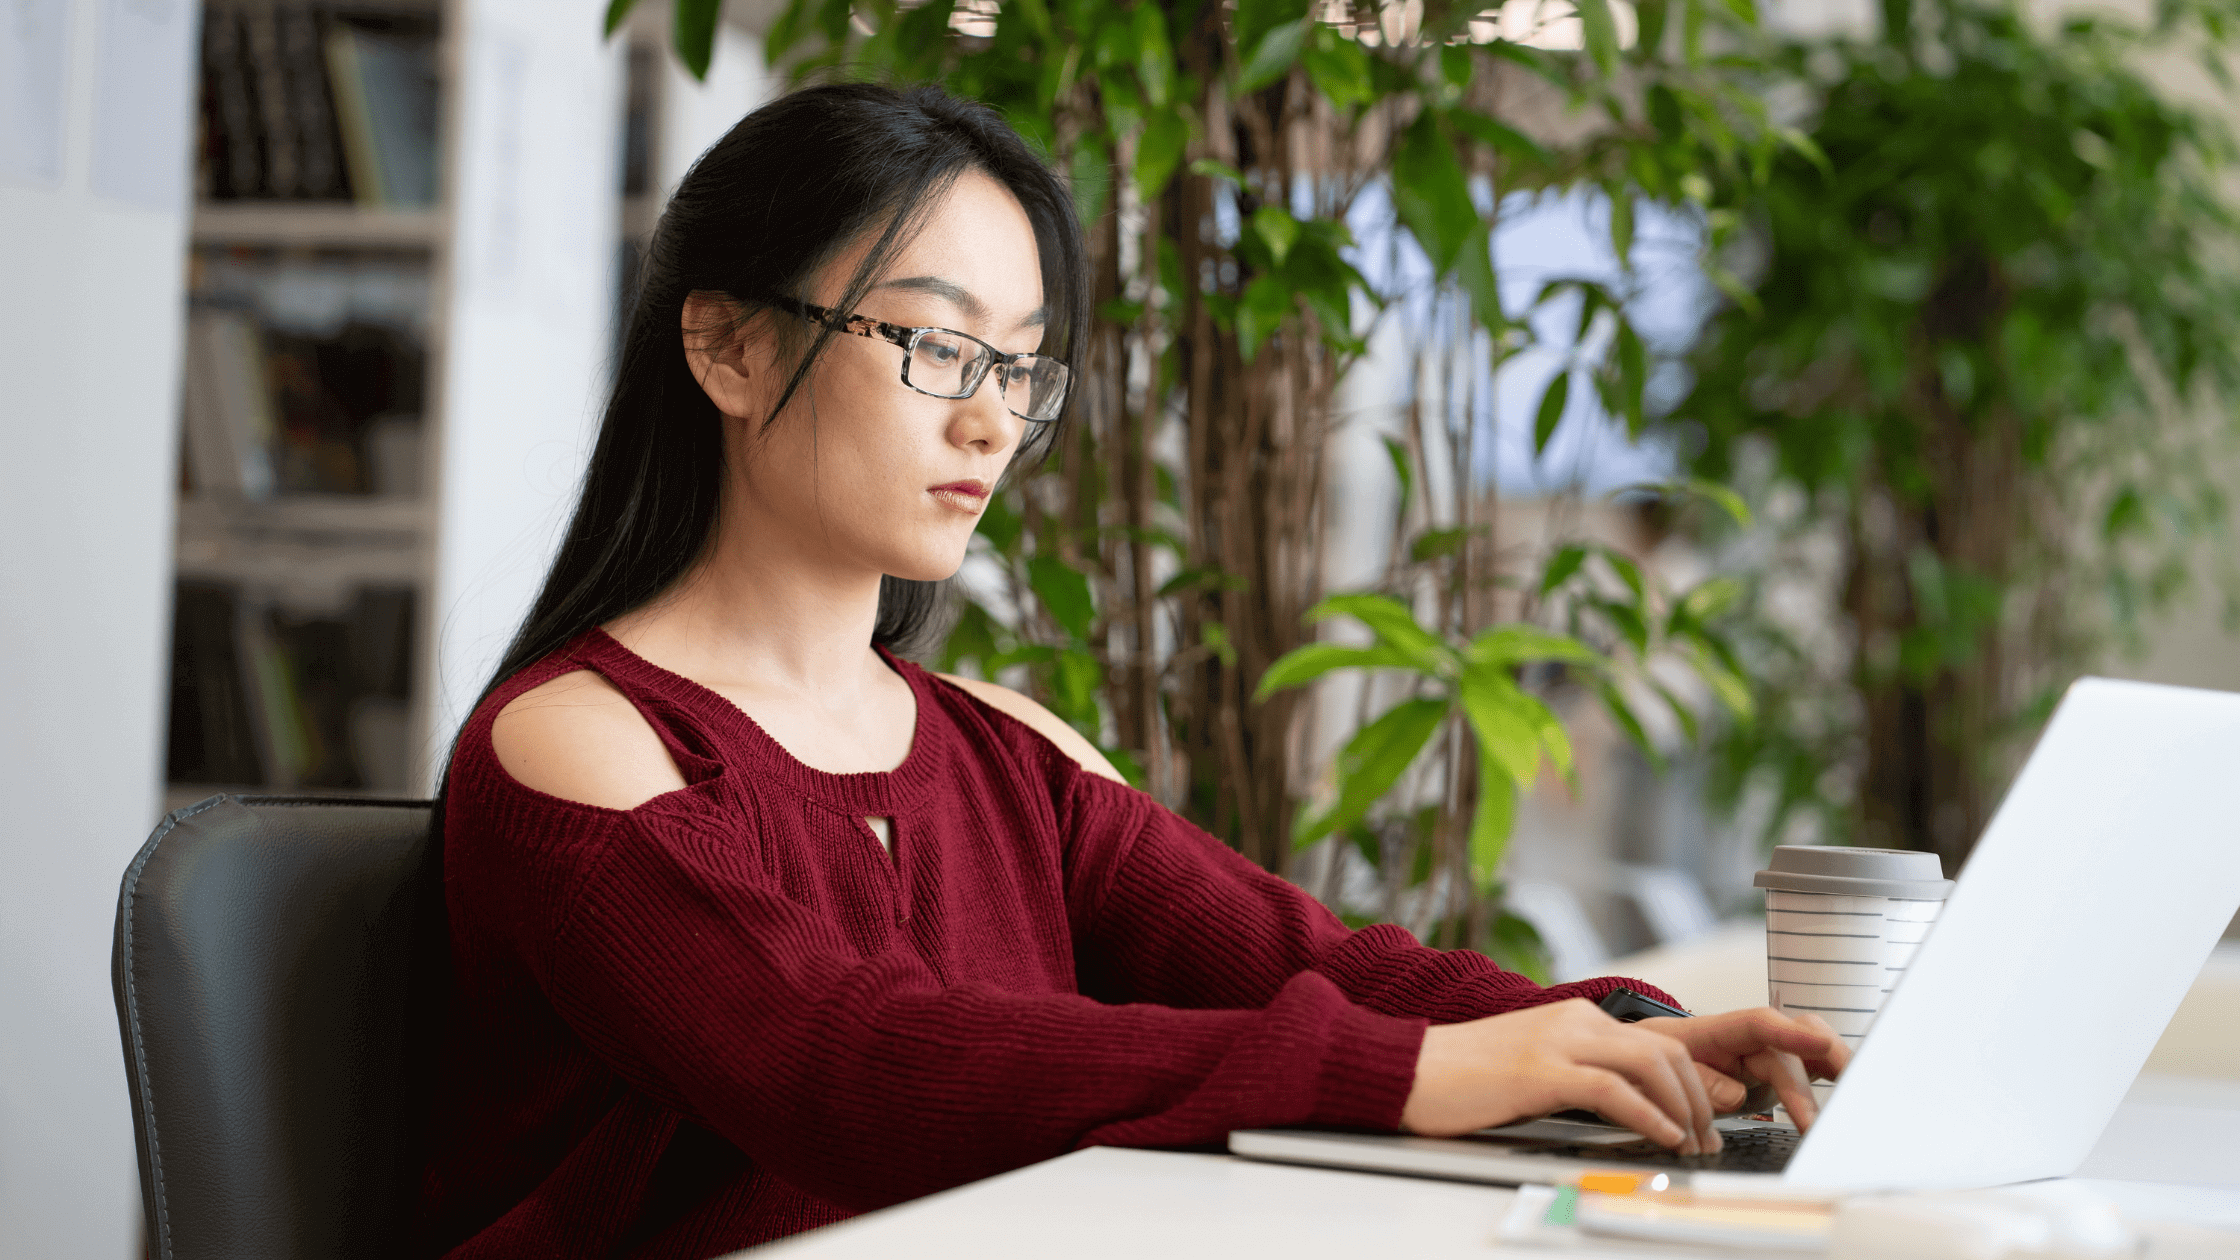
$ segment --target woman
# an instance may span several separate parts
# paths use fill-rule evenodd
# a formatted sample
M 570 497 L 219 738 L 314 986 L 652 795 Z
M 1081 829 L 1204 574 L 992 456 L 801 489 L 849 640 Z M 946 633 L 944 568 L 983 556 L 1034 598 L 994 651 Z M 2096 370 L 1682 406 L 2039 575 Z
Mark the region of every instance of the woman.
M 696 165 L 664 215 L 578 510 L 535 609 L 454 748 L 443 816 L 456 985 L 422 1202 L 431 1248 L 462 1256 L 711 1256 L 1093 1144 L 1212 1145 L 1237 1127 L 1306 1123 L 1447 1134 L 1570 1106 L 1590 1107 L 1684 1153 L 1717 1146 L 1711 1117 L 1762 1078 L 1809 1121 L 1808 1070 L 1832 1075 L 1845 1053 L 1828 1031 L 1765 1011 L 1622 1026 L 1588 1004 L 1616 980 L 1541 988 L 1473 954 L 1426 950 L 1394 926 L 1349 932 L 1322 908 L 1124 785 L 1093 746 L 1031 701 L 996 685 L 932 675 L 893 654 L 922 630 L 993 486 L 1050 443 L 1085 320 L 1081 235 L 1063 189 L 998 117 L 935 91 L 835 85 L 796 93 L 750 115 Z

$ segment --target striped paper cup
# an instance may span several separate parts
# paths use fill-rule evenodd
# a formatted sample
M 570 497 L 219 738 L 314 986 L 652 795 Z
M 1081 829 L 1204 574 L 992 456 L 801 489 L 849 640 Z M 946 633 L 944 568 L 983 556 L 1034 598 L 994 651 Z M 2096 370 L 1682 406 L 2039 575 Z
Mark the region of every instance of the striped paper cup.
M 1817 846 L 1777 846 L 1769 868 L 1758 873 L 1754 884 L 1766 890 L 1769 1003 L 1780 1010 L 1815 1013 L 1856 1050 L 1955 885 L 1944 878 L 1936 855 L 1915 851 Z M 1823 1106 L 1834 1084 L 1820 1082 L 1812 1087 Z

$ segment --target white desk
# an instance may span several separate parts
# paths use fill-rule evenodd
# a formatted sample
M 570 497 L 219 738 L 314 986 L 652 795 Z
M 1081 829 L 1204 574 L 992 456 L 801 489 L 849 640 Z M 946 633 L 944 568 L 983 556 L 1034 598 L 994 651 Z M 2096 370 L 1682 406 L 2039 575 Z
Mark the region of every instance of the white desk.
M 835 1257 L 907 1257 L 911 1260 L 1168 1260 L 1278 1258 L 1282 1260 L 1479 1259 L 1497 1251 L 1494 1235 L 1512 1194 L 1502 1188 L 1262 1164 L 1220 1156 L 1100 1148 L 1087 1150 L 801 1236 L 752 1253 L 754 1260 L 820 1260 Z M 2240 1256 L 2240 1082 L 2142 1077 L 2080 1173 L 2093 1189 L 2114 1198 L 2134 1222 L 2177 1221 L 2218 1229 L 2191 1233 L 2183 1246 L 2152 1253 L 2194 1260 Z M 1637 1259 L 1656 1253 L 1613 1245 L 1560 1252 L 1574 1260 Z M 1557 1252 L 1513 1250 L 1513 1256 L 1550 1256 Z

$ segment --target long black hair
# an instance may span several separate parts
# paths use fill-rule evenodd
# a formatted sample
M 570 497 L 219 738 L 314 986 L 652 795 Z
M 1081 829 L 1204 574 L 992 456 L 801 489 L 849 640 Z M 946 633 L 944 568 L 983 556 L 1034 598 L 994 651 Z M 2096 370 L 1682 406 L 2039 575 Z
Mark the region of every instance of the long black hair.
M 805 282 L 836 255 L 876 230 L 878 235 L 835 309 L 850 312 L 960 174 L 977 170 L 1007 187 L 1034 226 L 1048 316 L 1043 351 L 1070 362 L 1086 328 L 1088 298 L 1081 231 L 1066 190 L 1050 169 L 994 110 L 930 87 L 831 84 L 797 90 L 748 114 L 696 162 L 675 192 L 655 229 L 624 339 L 615 380 L 573 516 L 540 592 L 482 695 L 591 627 L 644 605 L 666 591 L 699 557 L 716 529 L 724 477 L 723 419 L 688 368 L 681 331 L 685 302 L 695 291 L 726 294 L 744 322 L 762 309 L 758 296 L 802 296 Z M 873 642 L 898 650 L 914 649 L 943 609 L 943 584 L 883 577 Z M 774 421 L 806 379 L 835 330 L 823 328 L 801 346 L 796 367 L 765 425 Z M 1058 423 L 1029 435 L 1013 465 L 1032 463 L 1050 448 Z

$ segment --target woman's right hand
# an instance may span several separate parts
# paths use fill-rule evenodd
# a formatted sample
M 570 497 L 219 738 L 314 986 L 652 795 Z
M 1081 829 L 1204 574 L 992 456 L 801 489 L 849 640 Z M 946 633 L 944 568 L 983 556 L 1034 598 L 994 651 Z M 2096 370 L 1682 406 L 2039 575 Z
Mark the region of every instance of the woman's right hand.
M 1403 1108 L 1402 1127 L 1410 1133 L 1448 1137 L 1570 1108 L 1585 1108 L 1682 1154 L 1708 1154 L 1721 1148 L 1712 1122 L 1716 1112 L 1739 1104 L 1747 1091 L 1741 1083 L 1696 1062 L 1678 1040 L 1618 1021 L 1585 999 L 1573 999 L 1463 1023 L 1429 1027 L 1420 1050 L 1414 1085 Z

